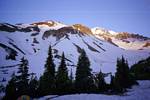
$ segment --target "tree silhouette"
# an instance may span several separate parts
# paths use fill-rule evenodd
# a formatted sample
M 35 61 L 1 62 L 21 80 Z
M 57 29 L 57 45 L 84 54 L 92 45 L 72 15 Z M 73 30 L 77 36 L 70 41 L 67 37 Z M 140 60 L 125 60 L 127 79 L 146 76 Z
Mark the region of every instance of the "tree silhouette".
M 30 95 L 29 92 L 29 87 L 28 80 L 29 82 L 29 77 L 28 68 L 29 70 L 28 65 L 28 60 L 23 57 L 20 62 L 21 62 L 20 66 L 19 66 L 18 70 L 17 74 L 18 72 L 17 79 L 17 90 L 18 96 L 25 95 Z
M 66 66 L 65 57 L 64 53 L 63 52 L 60 64 L 58 68 L 58 70 L 56 76 L 56 85 L 57 93 L 60 94 L 64 94 L 68 92 L 68 90 L 69 86 L 68 88 L 69 82 L 68 71 Z
M 88 92 L 92 91 L 94 86 L 94 82 L 92 76 L 90 66 L 90 62 L 87 56 L 85 51 L 83 49 L 81 52 L 81 55 L 79 56 L 76 70 L 75 85 L 76 91 L 80 93 L 81 91 L 81 93 L 84 92 Z
M 101 92 L 105 92 L 107 89 L 107 85 L 104 78 L 104 74 L 100 71 L 98 74 L 97 78 L 98 80 L 98 91 Z
M 12 75 L 12 77 L 10 81 L 9 81 L 6 87 L 5 91 L 5 95 L 3 99 L 4 100 L 16 100 L 17 98 L 17 93 L 16 80 L 16 76 L 14 72 Z

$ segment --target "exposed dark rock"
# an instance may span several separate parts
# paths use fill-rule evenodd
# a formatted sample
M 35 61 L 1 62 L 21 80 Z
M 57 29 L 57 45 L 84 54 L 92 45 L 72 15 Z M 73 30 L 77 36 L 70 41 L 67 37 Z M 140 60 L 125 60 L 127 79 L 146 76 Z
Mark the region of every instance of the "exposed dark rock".
M 11 42 L 8 43 L 14 47 L 14 48 L 18 50 L 23 54 L 25 55 L 25 53 L 19 48 L 14 44 Z
M 92 51 L 100 53 L 100 52 L 93 47 L 88 44 L 88 43 L 83 40 L 83 42 L 88 46 L 88 50 L 89 49 Z
M 40 33 L 32 33 L 31 36 L 36 36 Z
M 35 54 L 37 52 L 35 48 L 33 48 Z
M 52 23 L 44 22 L 39 22 L 31 24 L 32 25 L 46 25 L 50 27 L 55 25 L 55 22 L 53 21 L 50 22 Z
M 2 24 L 0 24 L 0 31 L 13 32 L 15 32 L 17 29 L 17 27 L 6 23 Z M 9 26 L 8 27 L 8 25 L 9 25 Z
M 143 46 L 144 47 L 149 47 L 150 46 L 150 42 L 146 42 Z
M 81 24 L 74 24 L 73 27 L 77 30 L 81 32 L 81 33 L 92 34 L 92 33 L 91 29 Z
M 55 55 L 56 53 L 57 55 L 58 51 L 57 49 L 53 49 Z
M 16 60 L 17 52 L 17 51 L 1 43 L 0 42 L 0 47 L 2 47 L 8 54 L 6 56 L 7 61 L 8 59 L 15 60 Z
M 113 42 L 112 43 L 112 39 L 108 37 L 104 37 L 105 40 L 117 47 L 119 46 L 117 45 Z
M 27 43 L 29 40 L 30 39 L 26 39 Z
M 36 38 L 33 38 L 33 43 L 39 44 L 39 40 L 38 42 Z
M 94 44 L 102 50 L 105 51 L 107 50 L 104 49 L 100 46 L 94 42 L 92 43 Z
M 57 41 L 61 39 L 61 38 L 65 36 L 67 38 L 69 38 L 68 34 L 78 34 L 78 31 L 74 29 L 72 28 L 74 27 L 65 27 L 61 28 L 57 30 L 51 30 L 44 32 L 43 37 L 42 35 L 42 39 L 43 39 L 47 38 L 51 35 L 55 37 L 56 37 L 56 39 Z M 81 32 L 80 34 L 82 34 Z
M 61 56 L 57 54 L 54 56 L 54 58 L 61 59 Z M 72 61 L 66 58 L 65 59 L 65 60 L 70 62 L 73 63 Z
M 31 44 L 31 46 L 36 46 L 33 44 Z
M 19 66 L 21 64 L 14 64 L 16 65 L 4 66 L 0 66 L 0 69 L 10 68 Z
M 1 24 L 0 25 L 0 31 L 13 32 L 17 31 L 22 32 L 28 32 L 35 31 L 39 32 L 40 31 L 38 27 L 36 26 L 32 26 L 26 27 L 24 28 L 18 25 L 19 26 L 9 24 L 7 23 L 3 23 Z
M 130 43 L 130 41 L 122 39 L 124 40 L 121 41 L 128 43 Z
M 134 38 L 142 40 L 149 40 L 150 38 L 142 36 L 143 35 L 129 33 L 127 32 L 121 32 L 116 35 L 115 36 L 116 39 L 121 39 Z
M 74 43 L 73 42 L 73 46 L 74 44 L 77 49 L 77 52 L 80 53 L 82 52 L 82 50 L 79 46 Z

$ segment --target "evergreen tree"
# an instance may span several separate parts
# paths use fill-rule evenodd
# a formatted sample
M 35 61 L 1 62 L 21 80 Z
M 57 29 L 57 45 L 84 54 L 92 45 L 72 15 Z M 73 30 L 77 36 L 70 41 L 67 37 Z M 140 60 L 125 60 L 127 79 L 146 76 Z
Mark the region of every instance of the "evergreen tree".
M 129 88 L 132 84 L 131 85 L 132 82 L 129 70 L 129 67 L 127 61 L 126 62 L 124 58 L 123 55 L 121 59 L 117 59 L 117 71 L 116 69 L 117 72 L 115 74 L 115 81 L 114 79 L 117 90 L 124 92 L 122 91 L 126 90 L 126 88 Z
M 110 80 L 111 78 L 110 83 L 110 90 L 113 91 L 114 91 L 114 80 L 116 78 L 112 75 L 110 75 Z
M 0 93 L 3 92 L 5 92 L 5 88 L 3 84 L 0 84 Z
M 90 91 L 94 90 L 94 83 L 91 72 L 90 66 L 90 62 L 87 56 L 85 51 L 83 49 L 81 52 L 81 55 L 79 56 L 76 70 L 75 85 L 76 91 L 79 92 L 92 92 Z
M 73 79 L 74 81 L 73 76 L 72 70 L 71 68 L 70 77 L 69 78 L 72 84 L 73 84 Z
M 121 87 L 117 78 L 114 77 L 116 76 L 111 75 L 111 79 L 110 86 L 111 93 L 122 93 L 123 92 L 123 88 Z
M 28 61 L 23 57 L 20 62 L 21 62 L 20 66 L 19 66 L 18 70 L 17 74 L 18 72 L 17 81 L 17 90 L 18 96 L 23 95 L 30 95 L 29 92 L 29 86 L 28 82 L 29 80 L 28 65 Z
M 36 97 L 37 95 L 38 81 L 37 77 L 35 76 L 33 75 L 35 74 L 32 74 L 31 79 L 29 83 L 30 95 L 32 97 Z
M 48 52 L 48 55 L 45 66 L 45 70 L 43 74 L 40 78 L 39 82 L 39 86 L 38 91 L 41 96 L 44 95 L 52 94 L 54 92 L 55 86 L 55 65 L 53 61 L 52 49 L 50 45 Z
M 6 87 L 5 92 L 5 98 L 4 96 L 3 100 L 16 100 L 17 98 L 17 93 L 16 80 L 16 76 L 14 72 L 12 75 L 12 77 L 10 81 L 9 81 Z
M 74 79 L 72 71 L 72 68 L 70 74 L 69 79 L 69 83 L 68 88 L 69 86 L 69 92 L 71 93 L 75 93 L 74 88 Z
M 98 91 L 101 92 L 105 92 L 107 89 L 107 85 L 104 78 L 104 74 L 100 71 L 98 74 L 97 78 L 98 82 Z
M 146 59 L 140 60 L 139 62 L 131 66 L 130 72 L 132 73 L 132 79 L 133 77 L 135 81 L 135 79 L 140 80 L 150 80 L 150 57 L 149 57 Z
M 51 46 L 49 46 L 48 57 L 46 61 L 45 68 L 45 73 L 47 73 L 47 72 L 53 77 L 55 77 L 55 65 L 53 61 L 52 49 Z
M 68 92 L 68 90 L 69 86 L 68 88 L 69 82 L 68 72 L 65 61 L 65 57 L 64 52 L 62 55 L 61 62 L 58 68 L 58 70 L 56 76 L 56 85 L 57 93 L 60 94 L 64 94 Z

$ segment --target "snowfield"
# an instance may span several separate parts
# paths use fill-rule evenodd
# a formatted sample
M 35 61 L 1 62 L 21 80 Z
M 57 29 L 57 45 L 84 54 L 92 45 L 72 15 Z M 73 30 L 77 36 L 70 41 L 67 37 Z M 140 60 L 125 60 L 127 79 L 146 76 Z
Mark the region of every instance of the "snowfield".
M 76 94 L 72 95 L 56 96 L 57 95 L 53 96 L 45 96 L 41 98 L 37 99 L 40 100 L 150 100 L 150 80 L 145 80 L 147 81 L 138 81 L 139 85 L 133 86 L 133 88 L 128 90 L 129 91 L 122 95 L 112 95 L 96 94 Z

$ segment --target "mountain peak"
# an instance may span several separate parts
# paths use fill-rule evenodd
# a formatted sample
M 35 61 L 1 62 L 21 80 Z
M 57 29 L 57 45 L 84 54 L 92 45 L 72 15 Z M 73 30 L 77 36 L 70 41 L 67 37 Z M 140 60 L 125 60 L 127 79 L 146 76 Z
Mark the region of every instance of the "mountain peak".
M 80 24 L 76 24 L 72 25 L 73 28 L 83 33 L 90 34 L 92 34 L 92 32 L 90 28 L 84 25 Z
M 46 25 L 50 27 L 61 26 L 59 25 L 63 26 L 67 26 L 64 24 L 63 24 L 60 22 L 49 20 L 48 21 L 44 21 L 32 23 L 31 25 L 42 25 L 40 26 L 45 25 Z
M 110 30 L 100 27 L 95 27 L 91 29 L 94 35 L 95 34 L 99 35 L 97 34 L 102 35 L 106 34 L 109 35 L 114 35 L 119 34 L 117 32 Z

